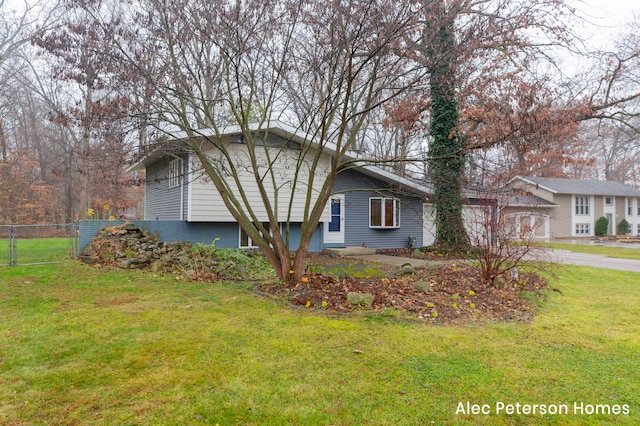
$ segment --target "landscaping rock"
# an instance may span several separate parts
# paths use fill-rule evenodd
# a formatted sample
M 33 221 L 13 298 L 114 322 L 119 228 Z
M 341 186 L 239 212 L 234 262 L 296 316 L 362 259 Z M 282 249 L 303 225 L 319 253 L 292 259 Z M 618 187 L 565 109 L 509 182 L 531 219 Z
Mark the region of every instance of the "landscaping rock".
M 396 275 L 400 276 L 414 274 L 416 273 L 416 271 L 414 267 L 410 265 L 406 265 L 396 272 Z
M 493 281 L 493 286 L 498 289 L 504 289 L 506 285 L 506 280 L 503 275 L 499 275 L 495 277 Z
M 414 289 L 418 291 L 427 293 L 432 292 L 434 291 L 433 287 L 428 283 L 424 281 L 416 281 L 413 285 Z
M 347 302 L 352 305 L 357 305 L 362 306 L 371 307 L 373 303 L 374 297 L 373 295 L 369 293 L 349 292 L 347 295 Z

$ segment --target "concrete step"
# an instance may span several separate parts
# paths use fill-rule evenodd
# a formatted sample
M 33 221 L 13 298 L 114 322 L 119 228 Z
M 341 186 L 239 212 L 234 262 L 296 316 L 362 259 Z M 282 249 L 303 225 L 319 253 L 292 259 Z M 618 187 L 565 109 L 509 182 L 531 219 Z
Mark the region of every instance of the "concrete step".
M 324 251 L 328 254 L 338 256 L 351 256 L 372 255 L 376 255 L 376 248 L 358 247 L 345 247 L 343 248 L 325 248 Z

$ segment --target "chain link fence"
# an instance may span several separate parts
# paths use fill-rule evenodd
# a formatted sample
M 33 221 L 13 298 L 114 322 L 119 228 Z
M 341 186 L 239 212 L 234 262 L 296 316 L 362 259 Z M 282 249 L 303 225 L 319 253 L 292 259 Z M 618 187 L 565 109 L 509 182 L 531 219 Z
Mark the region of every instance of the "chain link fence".
M 77 223 L 64 224 L 22 225 L 0 225 L 0 266 L 17 266 L 56 263 L 70 258 L 75 259 L 78 255 L 79 250 L 78 227 Z

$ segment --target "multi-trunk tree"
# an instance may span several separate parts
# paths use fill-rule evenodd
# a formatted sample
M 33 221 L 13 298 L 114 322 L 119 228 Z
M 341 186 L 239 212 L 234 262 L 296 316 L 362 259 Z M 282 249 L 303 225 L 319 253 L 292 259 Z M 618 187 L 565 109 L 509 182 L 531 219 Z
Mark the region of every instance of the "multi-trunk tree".
M 330 197 L 337 174 L 342 167 L 349 167 L 347 157 L 368 115 L 421 79 L 422 71 L 401 55 L 406 33 L 414 28 L 417 5 L 387 1 L 252 1 L 233 3 L 225 2 L 139 0 L 127 3 L 109 4 L 98 1 L 75 3 L 91 18 L 86 26 L 101 25 L 101 34 L 111 34 L 100 51 L 120 82 L 145 123 L 155 125 L 155 131 L 164 133 L 172 148 L 189 151 L 197 160 L 191 170 L 201 170 L 216 188 L 228 210 L 254 244 L 260 248 L 284 282 L 297 281 L 304 272 L 304 261 L 309 244 Z M 273 120 L 285 121 L 300 137 L 298 149 L 290 150 L 272 146 L 265 141 L 265 133 Z M 225 130 L 232 126 L 242 135 L 243 162 L 239 164 L 235 151 L 224 138 Z M 299 240 L 292 243 L 290 229 L 293 212 L 301 209 L 302 214 Z M 260 203 L 250 202 L 249 191 L 260 194 Z M 287 161 L 287 177 L 282 177 L 282 164 Z

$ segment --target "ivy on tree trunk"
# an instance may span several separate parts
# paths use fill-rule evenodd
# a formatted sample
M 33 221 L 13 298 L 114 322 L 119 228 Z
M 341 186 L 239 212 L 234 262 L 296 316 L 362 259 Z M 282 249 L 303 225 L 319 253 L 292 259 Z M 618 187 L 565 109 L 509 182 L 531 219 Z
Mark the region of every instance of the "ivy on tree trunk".
M 465 164 L 464 141 L 457 132 L 458 120 L 458 106 L 455 94 L 456 68 L 454 51 L 455 43 L 453 21 L 447 18 L 444 10 L 444 6 L 441 2 L 438 17 L 431 25 L 435 24 L 432 48 L 429 53 L 431 62 L 430 69 L 431 118 L 429 130 L 431 137 L 431 144 L 429 150 L 429 174 L 434 186 L 434 203 L 436 211 L 436 245 L 446 249 L 455 250 L 468 246 L 469 241 L 462 219 L 462 204 L 461 184 Z

